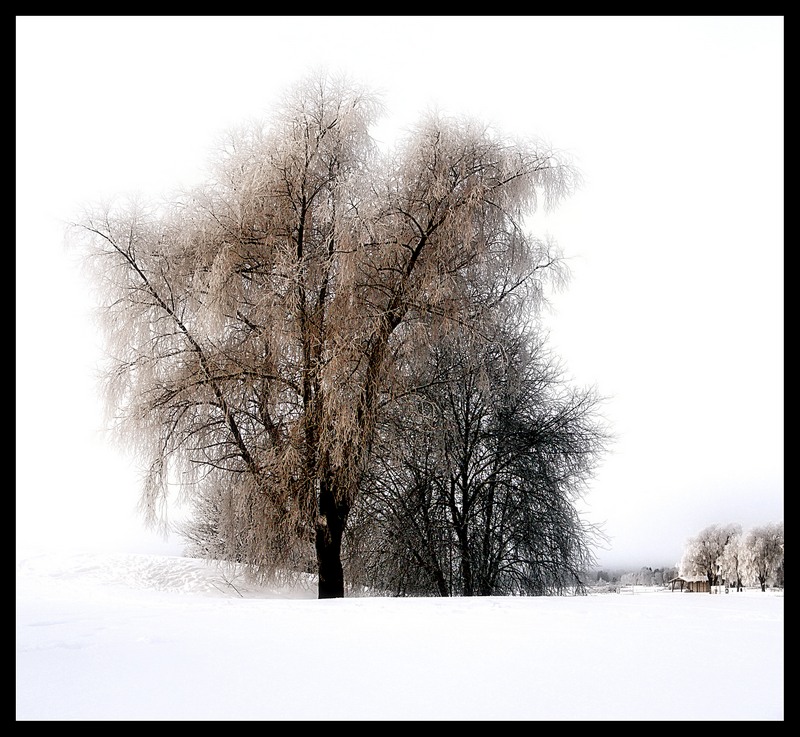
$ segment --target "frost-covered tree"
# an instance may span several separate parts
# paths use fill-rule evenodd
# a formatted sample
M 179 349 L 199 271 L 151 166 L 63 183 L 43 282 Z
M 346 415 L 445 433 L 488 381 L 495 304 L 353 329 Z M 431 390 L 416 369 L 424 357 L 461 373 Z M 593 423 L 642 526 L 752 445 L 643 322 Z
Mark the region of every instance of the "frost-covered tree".
M 663 582 L 663 577 L 659 569 L 654 570 L 650 567 L 644 567 L 634 572 L 627 572 L 620 577 L 620 583 L 624 585 L 630 585 L 651 586 L 659 584 Z
M 225 544 L 263 576 L 315 565 L 321 599 L 345 595 L 341 545 L 375 436 L 380 409 L 394 399 L 399 376 L 431 334 L 478 321 L 499 303 L 560 273 L 557 250 L 529 233 L 525 224 L 540 202 L 551 208 L 572 191 L 578 174 L 565 158 L 538 141 L 510 139 L 476 122 L 429 114 L 389 154 L 381 154 L 369 135 L 382 103 L 370 90 L 322 75 L 305 80 L 288 92 L 270 119 L 232 132 L 221 147 L 208 183 L 155 206 L 133 203 L 92 208 L 77 225 L 103 296 L 102 313 L 108 348 L 106 395 L 114 424 L 124 442 L 142 455 L 147 471 L 141 504 L 149 521 L 158 521 L 172 489 L 214 503 Z
M 688 576 L 705 576 L 710 586 L 718 585 L 720 578 L 720 563 L 726 546 L 731 539 L 741 535 L 741 526 L 737 524 L 720 525 L 714 524 L 705 528 L 687 542 L 679 567 L 681 575 Z
M 727 585 L 735 586 L 737 592 L 742 590 L 742 581 L 744 573 L 745 560 L 744 545 L 744 540 L 740 530 L 729 539 L 718 562 L 720 576 Z
M 784 546 L 784 524 L 780 522 L 752 528 L 745 537 L 743 547 L 745 562 L 744 567 L 748 579 L 758 583 L 764 592 L 768 584 L 775 583 L 779 580 L 783 584 Z
M 656 568 L 653 572 L 653 584 L 659 586 L 667 584 L 677 573 L 677 569 L 665 568 Z

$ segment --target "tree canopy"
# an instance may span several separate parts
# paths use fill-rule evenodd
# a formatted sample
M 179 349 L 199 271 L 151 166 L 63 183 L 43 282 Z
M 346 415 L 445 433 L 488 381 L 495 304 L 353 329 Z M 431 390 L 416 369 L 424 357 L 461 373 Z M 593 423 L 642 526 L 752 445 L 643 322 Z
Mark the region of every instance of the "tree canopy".
M 316 569 L 321 599 L 345 595 L 342 547 L 351 512 L 356 509 L 385 426 L 401 398 L 413 397 L 415 411 L 423 411 L 429 399 L 421 386 L 429 372 L 444 369 L 434 347 L 466 340 L 473 354 L 488 356 L 496 349 L 486 331 L 535 317 L 547 280 L 563 281 L 566 273 L 556 245 L 531 235 L 526 225 L 539 206 L 554 207 L 579 184 L 580 174 L 566 157 L 537 140 L 512 139 L 476 121 L 430 113 L 386 154 L 379 151 L 369 133 L 383 108 L 378 96 L 354 83 L 322 74 L 304 80 L 287 92 L 270 118 L 230 132 L 219 148 L 207 183 L 154 204 L 132 201 L 90 208 L 76 227 L 102 295 L 101 309 L 108 347 L 105 392 L 113 422 L 125 444 L 141 454 L 147 469 L 141 504 L 149 520 L 156 522 L 172 489 L 204 503 L 218 544 L 266 575 Z M 505 430 L 491 441 L 498 447 L 518 443 L 522 454 L 499 453 L 498 460 L 540 490 L 542 511 L 554 500 L 580 543 L 582 532 L 567 501 L 592 468 L 580 460 L 600 448 L 588 429 L 594 406 L 574 397 L 560 405 L 565 412 L 584 407 L 569 432 L 584 427 L 588 444 L 570 447 L 568 435 L 534 436 L 553 408 L 546 403 L 533 410 L 511 395 L 521 414 L 500 403 Z M 441 453 L 431 435 L 414 428 L 406 453 L 416 443 Z M 499 381 L 531 382 L 525 371 Z M 531 461 L 539 452 L 564 461 Z

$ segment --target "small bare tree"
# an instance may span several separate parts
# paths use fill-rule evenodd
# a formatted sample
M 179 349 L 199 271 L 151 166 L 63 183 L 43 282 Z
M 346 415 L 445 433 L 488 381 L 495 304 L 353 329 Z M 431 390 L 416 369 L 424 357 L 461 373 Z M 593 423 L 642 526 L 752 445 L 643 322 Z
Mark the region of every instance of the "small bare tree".
M 271 120 L 232 133 L 220 149 L 209 184 L 152 208 L 135 203 L 93 209 L 77 225 L 104 297 L 102 308 L 109 349 L 106 398 L 121 438 L 142 454 L 148 469 L 141 503 L 149 520 L 157 521 L 171 486 L 219 500 L 219 523 L 231 533 L 225 537 L 261 575 L 304 569 L 315 559 L 320 598 L 343 596 L 342 540 L 374 437 L 379 406 L 391 400 L 406 363 L 425 344 L 421 337 L 480 319 L 485 311 L 557 271 L 558 255 L 550 246 L 529 235 L 523 226 L 541 199 L 550 208 L 573 190 L 578 174 L 565 159 L 539 142 L 511 141 L 474 122 L 429 115 L 388 156 L 380 156 L 369 134 L 382 104 L 369 90 L 320 74 L 289 90 Z
M 592 545 L 602 534 L 581 520 L 575 506 L 609 437 L 597 414 L 599 399 L 594 390 L 575 390 L 565 384 L 560 367 L 529 332 L 520 332 L 506 313 L 502 322 L 481 333 L 455 330 L 426 352 L 426 365 L 419 368 L 417 389 L 395 402 L 380 426 L 348 542 L 350 565 L 359 567 L 350 576 L 372 588 L 410 595 L 541 595 L 583 590 L 582 574 L 593 565 Z

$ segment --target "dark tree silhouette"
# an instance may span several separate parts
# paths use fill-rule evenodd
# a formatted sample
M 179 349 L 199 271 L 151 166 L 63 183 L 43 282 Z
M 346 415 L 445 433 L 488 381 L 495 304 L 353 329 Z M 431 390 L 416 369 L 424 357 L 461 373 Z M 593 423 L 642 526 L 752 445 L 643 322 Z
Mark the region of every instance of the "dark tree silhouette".
M 584 590 L 581 575 L 593 565 L 592 546 L 601 535 L 597 528 L 583 523 L 575 506 L 609 437 L 598 416 L 599 399 L 594 390 L 574 390 L 566 386 L 557 363 L 526 333 L 513 333 L 507 320 L 491 329 L 492 338 L 464 330 L 453 332 L 430 347 L 428 370 L 414 393 L 394 403 L 381 428 L 351 528 L 352 577 L 368 586 L 398 594 L 429 595 L 535 595 Z

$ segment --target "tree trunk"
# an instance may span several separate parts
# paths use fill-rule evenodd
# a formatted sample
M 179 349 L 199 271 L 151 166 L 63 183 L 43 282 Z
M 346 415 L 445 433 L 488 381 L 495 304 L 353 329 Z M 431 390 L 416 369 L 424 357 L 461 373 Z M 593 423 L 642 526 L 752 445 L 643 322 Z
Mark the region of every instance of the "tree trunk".
M 337 502 L 334 484 L 327 478 L 323 478 L 320 483 L 319 508 L 319 515 L 317 519 L 315 543 L 318 567 L 318 599 L 344 598 L 344 578 L 341 557 L 341 547 L 344 530 L 349 509 L 349 505 L 341 499 Z
M 467 529 L 465 526 L 457 528 L 456 532 L 458 537 L 461 556 L 461 569 L 463 589 L 462 596 L 474 596 L 474 591 L 473 570 Z
M 446 597 L 450 596 L 450 592 L 448 588 L 447 583 L 441 568 L 437 565 L 434 574 L 435 579 L 438 590 L 441 597 Z

